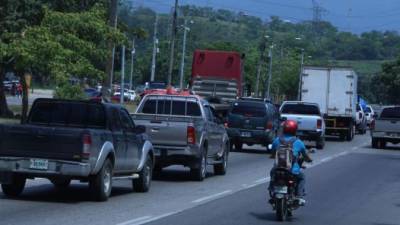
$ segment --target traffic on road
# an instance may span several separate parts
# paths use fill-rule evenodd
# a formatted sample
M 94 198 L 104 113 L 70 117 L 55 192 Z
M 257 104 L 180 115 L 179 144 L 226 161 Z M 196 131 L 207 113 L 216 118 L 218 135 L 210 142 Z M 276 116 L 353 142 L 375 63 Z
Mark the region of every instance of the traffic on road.
M 320 18 L 327 11 L 313 0 L 313 20 L 294 23 L 274 16 L 265 21 L 240 9 L 240 3 L 234 11 L 196 6 L 175 4 L 170 15 L 144 7 L 144 2 L 119 0 L 101 1 L 6 1 L 0 5 L 0 170 L 0 225 L 143 225 L 206 225 L 306 224 L 311 225 L 400 225 L 400 117 L 399 84 L 400 52 L 400 35 L 396 32 L 380 31 L 358 34 L 342 31 Z M 310 9 L 286 4 L 277 4 L 285 8 Z M 181 56 L 179 69 L 174 61 Z M 178 54 L 175 44 L 183 44 Z M 156 3 L 165 6 L 170 3 Z

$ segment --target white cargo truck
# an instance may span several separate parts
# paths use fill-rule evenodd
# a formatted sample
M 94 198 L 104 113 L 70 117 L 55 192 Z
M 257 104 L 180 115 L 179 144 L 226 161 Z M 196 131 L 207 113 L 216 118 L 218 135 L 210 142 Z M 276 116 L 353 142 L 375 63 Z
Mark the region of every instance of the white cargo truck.
M 319 105 L 321 112 L 324 116 L 326 127 L 326 135 L 337 135 L 343 140 L 351 141 L 355 135 L 356 117 L 357 93 L 357 75 L 352 68 L 344 67 L 309 67 L 307 66 L 303 68 L 302 74 L 301 97 L 301 101 L 316 103 Z

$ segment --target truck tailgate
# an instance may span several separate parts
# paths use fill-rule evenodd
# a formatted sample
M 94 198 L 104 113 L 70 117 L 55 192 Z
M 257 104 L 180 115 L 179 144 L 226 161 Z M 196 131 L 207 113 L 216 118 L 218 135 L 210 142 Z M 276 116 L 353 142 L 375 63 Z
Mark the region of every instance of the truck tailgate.
M 391 120 L 389 119 L 380 119 L 375 121 L 375 127 L 374 131 L 381 132 L 396 133 L 400 133 L 400 120 L 396 119 Z
M 297 121 L 298 125 L 298 130 L 309 131 L 313 131 L 317 130 L 317 122 L 318 118 L 315 116 L 306 115 L 294 114 L 282 114 L 281 117 L 284 117 L 288 119 L 289 120 L 293 120 Z
M 154 145 L 187 146 L 187 127 L 189 123 L 196 123 L 196 120 L 192 118 L 183 116 L 152 115 L 144 114 L 132 114 L 132 117 L 136 125 L 142 125 L 146 127 L 146 132 L 150 137 Z
M 44 158 L 49 159 L 68 160 L 79 161 L 82 148 L 82 142 L 81 135 L 83 130 L 79 129 L 53 128 L 49 127 L 26 125 L 3 125 L 0 130 L 1 131 L 0 146 L 0 156 Z

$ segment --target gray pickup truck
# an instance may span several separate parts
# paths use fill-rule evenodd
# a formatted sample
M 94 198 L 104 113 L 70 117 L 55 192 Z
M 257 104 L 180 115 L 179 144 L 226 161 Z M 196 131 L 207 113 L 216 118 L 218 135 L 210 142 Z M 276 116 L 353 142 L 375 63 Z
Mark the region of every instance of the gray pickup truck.
M 113 179 L 132 179 L 133 189 L 140 192 L 147 192 L 150 187 L 154 159 L 153 146 L 144 133 L 144 127 L 135 126 L 127 110 L 118 105 L 100 103 L 84 101 L 74 101 L 51 99 L 38 99 L 33 103 L 27 123 L 19 125 L 0 125 L 0 181 L 3 193 L 9 196 L 18 196 L 23 190 L 27 179 L 33 179 L 37 177 L 47 178 L 58 188 L 66 188 L 73 179 L 88 183 L 94 198 L 99 201 L 106 201 L 110 195 L 112 187 Z
M 383 109 L 379 116 L 374 115 L 375 119 L 371 123 L 370 129 L 371 127 L 372 147 L 375 148 L 385 148 L 387 142 L 390 142 L 396 144 L 400 143 L 400 106 L 390 106 Z
M 224 175 L 226 171 L 229 149 L 229 139 L 222 122 L 214 116 L 213 111 L 208 102 L 195 95 L 155 95 L 151 94 L 144 97 L 138 107 L 136 113 L 131 115 L 136 124 L 145 126 L 147 133 L 150 137 L 154 146 L 156 161 L 155 170 L 160 171 L 165 167 L 172 165 L 183 165 L 191 169 L 191 175 L 195 180 L 202 181 L 206 176 L 206 167 L 211 164 L 213 165 L 215 174 Z
M 293 120 L 297 121 L 298 125 L 298 129 L 297 134 L 302 140 L 315 141 L 317 149 L 323 149 L 325 144 L 325 123 L 320 111 L 318 104 L 299 101 L 284 101 L 280 108 L 281 117 L 285 119 Z

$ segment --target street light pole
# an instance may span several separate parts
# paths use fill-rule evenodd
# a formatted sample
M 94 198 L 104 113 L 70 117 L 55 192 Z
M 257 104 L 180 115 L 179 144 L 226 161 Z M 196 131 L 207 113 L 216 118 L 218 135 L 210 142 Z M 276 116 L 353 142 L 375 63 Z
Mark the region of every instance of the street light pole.
M 270 89 L 272 74 L 272 65 L 273 53 L 272 48 L 273 50 L 273 46 L 272 44 L 269 50 L 269 73 L 268 77 L 267 92 L 266 96 L 269 101 L 270 98 Z
M 136 39 L 132 38 L 132 43 L 131 58 L 131 63 L 130 74 L 130 78 L 129 89 L 132 90 L 133 82 L 133 76 L 134 62 L 135 46 L 135 40 Z
M 266 39 L 270 37 L 269 36 L 265 35 L 261 41 L 260 46 L 260 56 L 257 68 L 256 84 L 255 91 L 255 97 L 259 97 L 259 85 L 261 73 L 262 66 L 263 62 L 264 54 L 266 46 Z
M 154 26 L 153 43 L 152 63 L 151 66 L 151 74 L 150 81 L 154 81 L 155 77 L 156 61 L 157 48 L 158 42 L 157 35 L 158 19 L 158 15 L 156 14 Z
M 300 101 L 301 101 L 302 81 L 303 66 L 304 64 L 304 49 L 301 49 L 301 62 L 300 69 L 299 78 L 298 93 L 298 98 L 296 98 Z
M 183 89 L 184 70 L 185 59 L 186 43 L 187 37 L 187 33 L 190 29 L 187 26 L 187 21 L 185 18 L 184 22 L 184 26 L 183 27 L 184 31 L 183 38 L 182 55 L 181 61 L 180 72 L 180 89 Z
M 123 44 L 122 48 L 121 59 L 122 57 L 121 64 L 121 79 L 120 96 L 120 104 L 122 105 L 124 102 L 124 87 L 125 71 L 125 47 Z
M 169 68 L 168 75 L 168 85 L 171 85 L 172 81 L 172 73 L 174 61 L 174 55 L 175 43 L 175 39 L 177 31 L 177 25 L 176 27 L 177 20 L 178 0 L 175 0 L 175 5 L 173 15 L 172 26 L 171 43 Z

